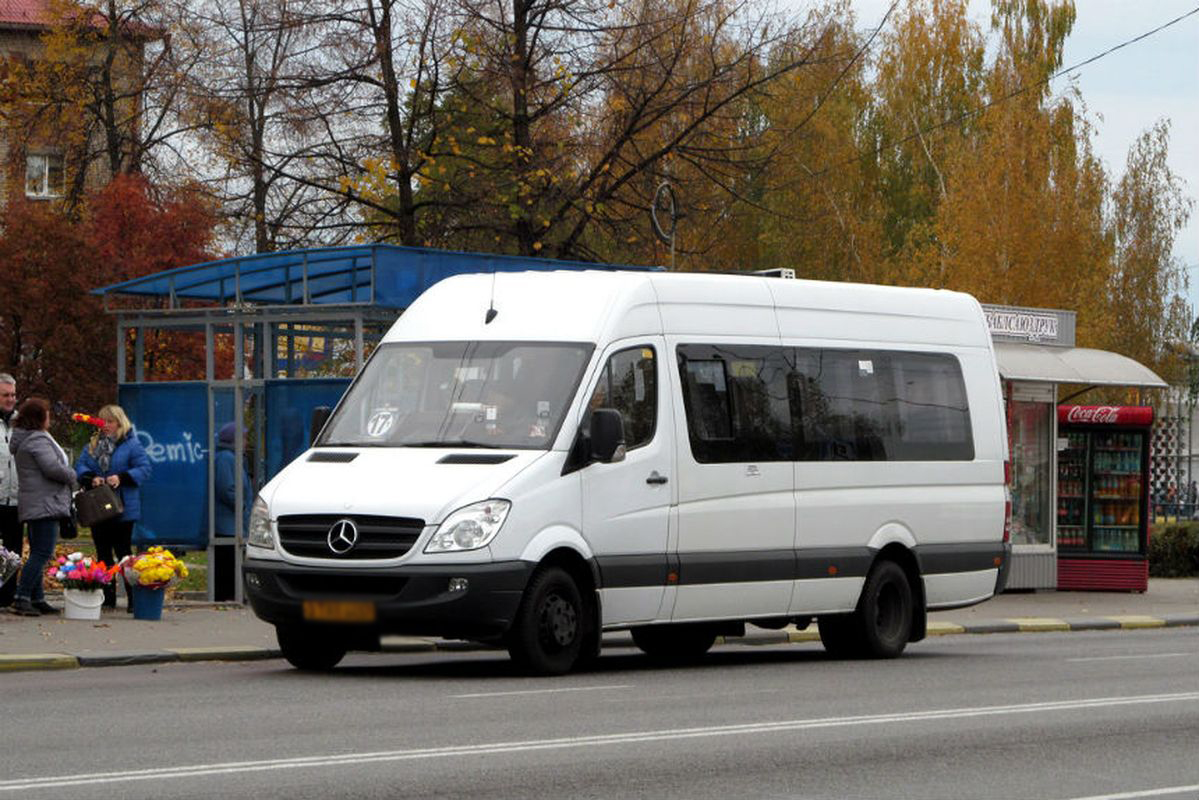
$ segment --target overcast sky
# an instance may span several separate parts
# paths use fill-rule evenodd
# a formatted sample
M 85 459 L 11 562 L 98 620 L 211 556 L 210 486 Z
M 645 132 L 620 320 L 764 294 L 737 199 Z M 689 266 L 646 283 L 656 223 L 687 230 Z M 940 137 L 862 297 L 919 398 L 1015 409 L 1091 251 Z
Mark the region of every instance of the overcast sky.
M 1130 145 L 1158 119 L 1166 118 L 1172 121 L 1169 162 L 1173 171 L 1185 181 L 1185 193 L 1198 201 L 1190 222 L 1175 243 L 1175 256 L 1189 268 L 1191 305 L 1199 312 L 1199 13 L 1149 38 L 1123 48 L 1072 73 L 1096 125 L 1095 148 L 1115 182 L 1122 175 Z M 1073 66 L 1199 7 L 1199 0 L 1076 0 L 1077 18 L 1065 48 L 1064 65 Z M 875 28 L 893 0 L 852 0 L 861 28 Z M 988 31 L 991 4 L 989 0 L 970 0 L 971 15 Z M 1061 92 L 1068 86 L 1066 75 L 1053 82 L 1054 91 Z

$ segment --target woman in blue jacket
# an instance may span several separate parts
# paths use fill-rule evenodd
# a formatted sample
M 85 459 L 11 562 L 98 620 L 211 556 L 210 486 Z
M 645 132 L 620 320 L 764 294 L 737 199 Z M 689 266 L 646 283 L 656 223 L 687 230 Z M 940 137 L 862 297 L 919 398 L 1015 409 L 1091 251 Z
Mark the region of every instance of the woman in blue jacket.
M 91 529 L 98 559 L 110 565 L 132 552 L 132 532 L 134 524 L 140 517 L 140 502 L 139 487 L 151 477 L 151 467 L 146 452 L 134 433 L 132 424 L 121 407 L 114 404 L 102 407 L 96 416 L 105 421 L 105 427 L 94 435 L 77 460 L 75 470 L 81 487 L 86 488 L 106 483 L 118 492 L 124 506 L 124 512 L 120 517 L 98 524 Z M 104 606 L 115 609 L 116 601 L 116 589 L 113 583 L 104 588 Z M 132 597 L 130 586 L 126 583 L 127 610 L 132 611 Z

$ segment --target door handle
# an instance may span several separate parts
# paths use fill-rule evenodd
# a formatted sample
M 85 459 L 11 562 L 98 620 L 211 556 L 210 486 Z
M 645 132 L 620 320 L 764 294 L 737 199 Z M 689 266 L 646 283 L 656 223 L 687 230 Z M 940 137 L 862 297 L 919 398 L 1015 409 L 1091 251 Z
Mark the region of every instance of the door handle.
M 668 480 L 667 477 L 661 475 L 655 470 L 646 478 L 646 483 L 652 485 L 659 485 L 666 484 Z

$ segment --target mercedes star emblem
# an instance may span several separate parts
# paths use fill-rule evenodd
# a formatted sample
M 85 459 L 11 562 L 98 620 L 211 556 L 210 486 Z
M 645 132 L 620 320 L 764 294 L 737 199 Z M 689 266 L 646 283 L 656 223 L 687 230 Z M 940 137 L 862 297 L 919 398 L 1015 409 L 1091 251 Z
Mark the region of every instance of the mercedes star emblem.
M 330 550 L 336 555 L 343 555 L 351 550 L 357 542 L 359 533 L 355 523 L 350 519 L 341 519 L 332 525 L 327 535 L 327 543 Z

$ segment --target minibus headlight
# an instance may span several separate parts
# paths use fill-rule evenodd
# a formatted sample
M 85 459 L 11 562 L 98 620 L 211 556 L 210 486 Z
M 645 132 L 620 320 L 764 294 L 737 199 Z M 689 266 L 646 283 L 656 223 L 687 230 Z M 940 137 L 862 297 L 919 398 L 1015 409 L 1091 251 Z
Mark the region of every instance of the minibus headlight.
M 269 509 L 265 500 L 260 496 L 256 496 L 251 508 L 247 540 L 249 545 L 264 548 L 274 548 L 274 538 L 270 526 Z
M 507 500 L 492 499 L 462 508 L 452 513 L 438 528 L 424 549 L 426 553 L 462 551 L 477 549 L 488 545 L 502 526 L 512 504 Z

